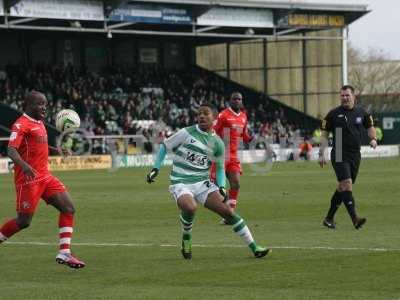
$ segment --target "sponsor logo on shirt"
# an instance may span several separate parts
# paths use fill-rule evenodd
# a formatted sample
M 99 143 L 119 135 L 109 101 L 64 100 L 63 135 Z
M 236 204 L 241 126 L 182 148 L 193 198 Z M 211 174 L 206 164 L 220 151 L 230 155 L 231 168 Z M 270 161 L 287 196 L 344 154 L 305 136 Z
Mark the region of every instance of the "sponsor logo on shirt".
M 195 165 L 201 166 L 205 166 L 208 161 L 208 157 L 204 155 L 199 155 L 190 151 L 187 151 L 186 156 L 186 160 Z
M 243 129 L 245 127 L 240 124 L 234 124 L 233 123 L 232 128 L 238 130 L 239 131 Z

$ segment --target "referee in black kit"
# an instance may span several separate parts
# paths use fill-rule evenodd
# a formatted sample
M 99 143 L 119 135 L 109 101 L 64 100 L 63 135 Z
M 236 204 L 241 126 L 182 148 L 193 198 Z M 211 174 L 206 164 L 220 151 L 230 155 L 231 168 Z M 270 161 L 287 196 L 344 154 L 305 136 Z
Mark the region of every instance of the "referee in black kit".
M 353 224 L 356 229 L 360 229 L 366 222 L 366 218 L 362 218 L 357 215 L 355 207 L 355 201 L 352 194 L 352 186 L 355 182 L 358 172 L 361 159 L 361 136 L 362 130 L 367 129 L 371 147 L 375 149 L 377 146 L 376 133 L 371 115 L 366 112 L 362 107 L 355 105 L 354 87 L 346 85 L 341 88 L 340 93 L 341 105 L 331 110 L 322 122 L 322 142 L 319 153 L 319 163 L 322 168 L 327 163 L 324 155 L 327 144 L 329 131 L 333 133 L 333 147 L 331 153 L 331 162 L 336 174 L 338 185 L 331 199 L 331 205 L 326 217 L 323 221 L 323 225 L 331 229 L 335 229 L 336 225 L 334 221 L 334 216 L 341 203 L 343 202 L 352 220 Z

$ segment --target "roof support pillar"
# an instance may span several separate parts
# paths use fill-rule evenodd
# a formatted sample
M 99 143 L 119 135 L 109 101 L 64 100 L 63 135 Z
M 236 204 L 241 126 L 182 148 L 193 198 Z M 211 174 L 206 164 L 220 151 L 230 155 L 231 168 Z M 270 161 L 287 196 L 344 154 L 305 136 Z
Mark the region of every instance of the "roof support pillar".
M 229 79 L 231 78 L 231 74 L 230 57 L 230 47 L 231 43 L 229 42 L 227 42 L 226 47 L 226 62 L 227 78 Z
M 268 71 L 267 67 L 268 63 L 267 58 L 267 39 L 263 39 L 263 71 L 264 79 L 264 93 L 267 94 L 268 92 Z
M 307 94 L 308 87 L 307 72 L 307 62 L 307 42 L 304 38 L 302 41 L 302 65 L 303 85 L 303 111 L 306 115 L 308 112 L 308 92 Z M 306 36 L 306 33 L 303 33 L 303 36 Z
M 342 85 L 344 85 L 348 84 L 348 57 L 347 53 L 348 49 L 348 27 L 343 27 L 342 30 Z

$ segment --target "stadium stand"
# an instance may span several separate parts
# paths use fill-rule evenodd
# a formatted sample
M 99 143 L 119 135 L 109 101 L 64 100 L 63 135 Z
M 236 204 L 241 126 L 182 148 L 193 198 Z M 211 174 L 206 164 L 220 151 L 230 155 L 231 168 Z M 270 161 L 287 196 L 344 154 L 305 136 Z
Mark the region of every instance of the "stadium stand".
M 212 102 L 219 111 L 226 107 L 230 91 L 241 88 L 237 85 L 229 86 L 225 80 L 208 71 L 197 68 L 184 71 L 165 70 L 157 66 L 143 66 L 138 69 L 130 69 L 122 67 L 109 67 L 98 73 L 72 67 L 56 67 L 44 64 L 39 64 L 33 67 L 25 67 L 21 65 L 10 65 L 6 67 L 5 74 L 0 80 L 0 98 L 13 109 L 21 111 L 24 95 L 29 90 L 35 89 L 45 93 L 50 103 L 47 119 L 47 123 L 54 124 L 55 113 L 63 108 L 71 108 L 77 111 L 83 121 L 82 127 L 94 134 L 142 134 L 146 136 L 153 128 L 145 122 L 138 123 L 137 120 L 153 120 L 167 124 L 165 135 L 193 123 L 199 105 L 203 102 Z M 285 146 L 290 145 L 291 139 L 295 134 L 300 135 L 308 134 L 298 124 L 288 121 L 284 106 L 277 105 L 260 95 L 254 100 L 255 96 L 251 94 L 252 101 L 246 102 L 250 130 L 259 135 L 270 139 L 274 142 Z

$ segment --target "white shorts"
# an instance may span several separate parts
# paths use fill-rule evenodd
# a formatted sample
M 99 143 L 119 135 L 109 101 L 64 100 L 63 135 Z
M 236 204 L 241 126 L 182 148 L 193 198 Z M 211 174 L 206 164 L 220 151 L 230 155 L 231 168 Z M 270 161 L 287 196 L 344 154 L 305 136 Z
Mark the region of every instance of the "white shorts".
M 169 186 L 169 190 L 176 202 L 183 194 L 188 194 L 192 196 L 195 200 L 195 201 L 204 205 L 206 201 L 209 194 L 215 191 L 219 190 L 218 186 L 213 183 L 209 180 L 199 182 L 192 184 L 182 184 L 182 183 L 171 185 Z

